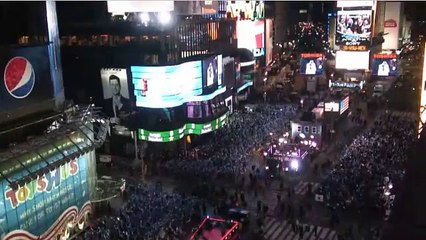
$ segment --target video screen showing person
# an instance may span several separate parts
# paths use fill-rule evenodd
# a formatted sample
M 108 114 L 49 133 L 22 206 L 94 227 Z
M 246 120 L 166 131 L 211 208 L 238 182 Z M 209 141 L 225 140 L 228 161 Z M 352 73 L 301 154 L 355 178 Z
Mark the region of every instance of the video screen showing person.
M 118 119 L 121 115 L 129 112 L 130 110 L 129 92 L 127 80 L 127 74 L 126 69 L 101 69 L 101 77 L 103 89 L 104 97 L 104 112 L 111 118 L 111 122 L 118 124 Z
M 205 87 L 209 87 L 216 83 L 217 84 L 219 79 L 218 78 L 218 58 L 216 57 L 212 57 L 203 61 L 203 71 L 204 85 Z
M 372 12 L 368 10 L 357 10 L 355 11 L 338 11 L 337 17 L 336 32 L 336 45 L 348 45 L 352 46 L 365 45 L 369 45 L 371 38 L 371 16 Z
M 300 73 L 306 75 L 322 75 L 324 72 L 323 65 L 324 61 L 323 56 L 322 54 L 302 54 L 301 56 L 300 69 Z
M 381 77 L 397 76 L 399 71 L 398 66 L 397 59 L 395 58 L 377 58 L 373 60 L 373 75 Z

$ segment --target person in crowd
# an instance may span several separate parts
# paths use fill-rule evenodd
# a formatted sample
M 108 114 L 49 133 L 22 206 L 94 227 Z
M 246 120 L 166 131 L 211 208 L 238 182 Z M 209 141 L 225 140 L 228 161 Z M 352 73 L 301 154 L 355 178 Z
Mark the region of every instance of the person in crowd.
M 382 215 L 389 206 L 387 199 L 394 194 L 396 188 L 402 180 L 405 173 L 404 169 L 404 165 L 406 161 L 408 149 L 412 146 L 416 139 L 416 126 L 415 121 L 405 116 L 389 113 L 384 113 L 377 118 L 372 127 L 354 139 L 352 143 L 345 148 L 340 158 L 336 163 L 334 168 L 324 181 L 320 191 L 325 197 L 325 201 L 330 209 L 333 213 L 337 210 L 350 210 L 359 211 L 363 209 L 369 209 L 372 214 Z M 337 215 L 333 214 L 331 224 L 338 224 L 339 221 Z

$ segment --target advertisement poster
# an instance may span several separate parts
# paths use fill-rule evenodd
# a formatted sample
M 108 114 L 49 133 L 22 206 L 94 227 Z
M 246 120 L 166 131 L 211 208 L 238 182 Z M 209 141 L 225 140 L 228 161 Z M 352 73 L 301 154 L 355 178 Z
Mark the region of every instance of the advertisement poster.
M 188 98 L 195 96 L 201 95 L 203 91 L 203 80 L 202 78 L 203 66 L 201 59 L 200 61 L 195 61 L 183 63 L 178 65 L 166 66 L 131 66 L 132 82 L 134 86 L 134 93 L 136 97 L 136 107 L 155 108 L 166 108 L 179 106 L 188 101 Z M 217 76 L 214 75 L 215 71 L 214 67 L 212 65 L 211 81 L 217 80 Z
M 255 57 L 263 56 L 265 47 L 264 40 L 265 20 L 250 21 L 252 20 L 246 20 L 244 21 L 237 21 L 237 44 L 238 48 L 244 48 L 252 51 Z
M 100 71 L 103 90 L 104 100 L 104 111 L 109 117 L 114 118 L 119 118 L 120 115 L 130 112 L 129 91 L 127 75 L 126 69 L 109 69 L 105 68 Z
M 301 54 L 300 67 L 300 73 L 306 75 L 322 75 L 324 72 L 323 63 L 324 65 L 324 58 L 322 54 L 318 53 L 303 53 Z
M 55 239 L 56 229 L 61 223 L 62 225 L 65 218 L 71 219 L 79 216 L 82 211 L 88 203 L 89 199 L 89 193 L 87 169 L 87 160 L 88 154 L 77 159 L 73 159 L 53 171 L 48 172 L 40 177 L 15 190 L 10 188 L 8 182 L 3 179 L 0 183 L 4 194 L 0 198 L 0 234 L 4 240 L 13 239 Z M 22 172 L 17 173 L 14 179 L 27 175 L 28 171 L 22 170 Z M 45 168 L 46 163 L 42 162 L 33 167 L 37 169 Z
M 388 34 L 384 36 L 384 42 L 382 45 L 382 49 L 385 50 L 394 50 L 399 49 L 400 45 L 399 43 L 400 33 L 400 27 L 399 23 L 401 22 L 401 13 L 402 3 L 400 2 L 386 2 L 385 9 L 385 10 L 384 32 Z
M 267 64 L 271 63 L 273 59 L 273 20 L 271 19 L 266 19 L 266 25 L 265 42 L 265 46 L 266 64 Z
M 371 23 L 372 11 L 368 10 L 355 10 L 351 11 L 338 11 L 337 16 L 336 33 L 336 37 L 335 44 L 339 46 L 343 45 L 356 46 L 361 45 L 366 46 L 370 45 L 371 37 L 371 31 L 372 27 Z
M 48 45 L 43 45 L 41 46 L 9 48 L 0 48 L 0 68 L 2 80 L 0 82 L 0 112 L 5 111 L 26 108 L 31 106 L 31 105 L 54 99 L 53 85 L 50 73 L 50 66 L 48 49 Z
M 397 58 L 397 54 L 374 54 L 373 59 L 372 71 L 372 75 L 378 76 L 381 77 L 398 76 L 399 70 Z
M 368 51 L 336 51 L 336 69 L 358 70 L 365 70 L 369 69 L 370 57 L 370 52 Z

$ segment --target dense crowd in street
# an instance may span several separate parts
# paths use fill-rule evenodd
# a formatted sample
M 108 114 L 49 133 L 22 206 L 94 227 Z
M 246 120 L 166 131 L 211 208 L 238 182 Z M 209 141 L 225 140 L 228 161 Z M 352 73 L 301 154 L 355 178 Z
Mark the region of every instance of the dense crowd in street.
M 404 175 L 404 164 L 406 159 L 406 155 L 408 150 L 416 139 L 416 130 L 415 121 L 407 117 L 388 114 L 381 114 L 377 119 L 371 128 L 356 138 L 343 152 L 334 169 L 324 182 L 322 189 L 322 193 L 331 208 L 354 210 L 358 211 L 362 209 L 376 209 L 381 216 L 384 212 L 388 197 L 394 196 L 394 186 L 398 186 Z
M 113 239 L 122 239 L 126 240 L 135 239 L 181 239 L 183 233 L 181 227 L 200 211 L 198 209 L 199 204 L 197 199 L 193 198 L 184 197 L 178 194 L 165 192 L 158 188 L 153 186 L 138 185 L 129 187 L 129 198 L 126 204 L 116 213 L 111 216 L 105 217 L 97 221 L 96 225 L 90 228 L 78 238 L 84 240 Z
M 260 146 L 268 136 L 270 132 L 274 132 L 278 129 L 282 129 L 289 121 L 289 119 L 295 115 L 297 108 L 293 105 L 259 105 L 251 109 L 233 113 L 235 118 L 229 122 L 225 127 L 215 132 L 210 143 L 202 145 L 199 149 L 199 155 L 198 159 L 190 158 L 184 156 L 168 161 L 164 166 L 165 169 L 174 173 L 180 173 L 184 175 L 209 176 L 213 176 L 219 174 L 229 176 L 234 176 L 244 173 L 247 169 L 249 159 L 249 155 L 253 148 Z

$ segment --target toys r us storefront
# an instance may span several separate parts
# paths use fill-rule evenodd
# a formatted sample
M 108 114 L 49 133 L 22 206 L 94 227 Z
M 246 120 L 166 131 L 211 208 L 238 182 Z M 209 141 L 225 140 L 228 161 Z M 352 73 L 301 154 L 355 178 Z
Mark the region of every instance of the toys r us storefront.
M 45 145 L 19 155 L 13 160 L 1 164 L 1 175 L 0 186 L 3 194 L 0 198 L 0 238 L 6 240 L 37 240 L 68 239 L 72 231 L 84 229 L 92 209 L 90 197 L 94 185 L 92 176 L 96 176 L 95 161 L 95 154 L 90 139 L 94 135 L 88 130 L 80 130 L 67 134 L 53 142 L 48 141 Z

